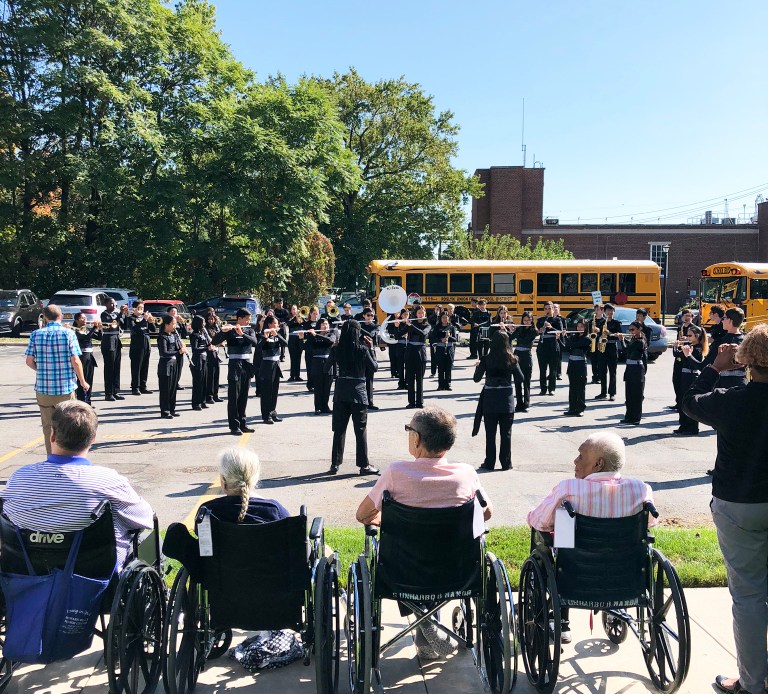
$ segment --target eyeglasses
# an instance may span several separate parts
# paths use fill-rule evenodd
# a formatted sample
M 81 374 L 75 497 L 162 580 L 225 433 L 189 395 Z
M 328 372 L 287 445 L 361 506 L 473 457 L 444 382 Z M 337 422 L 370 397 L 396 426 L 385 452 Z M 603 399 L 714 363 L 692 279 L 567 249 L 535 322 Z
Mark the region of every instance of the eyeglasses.
M 419 431 L 416 429 L 407 424 L 403 426 L 406 432 L 413 432 L 418 434 L 421 435 Z

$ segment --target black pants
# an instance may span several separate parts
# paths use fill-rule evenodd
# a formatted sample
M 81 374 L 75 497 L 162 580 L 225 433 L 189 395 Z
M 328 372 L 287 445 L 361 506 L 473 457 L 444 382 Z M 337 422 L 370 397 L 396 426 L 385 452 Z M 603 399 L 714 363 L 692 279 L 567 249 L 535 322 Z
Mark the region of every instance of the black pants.
M 392 344 L 387 347 L 389 353 L 390 369 L 390 378 L 397 378 L 399 377 L 397 369 L 397 358 L 396 354 L 398 345 Z
M 270 417 L 273 412 L 276 412 L 276 406 L 279 388 L 281 374 L 278 362 L 269 360 L 262 360 L 260 367 L 258 378 L 259 383 L 261 416 L 264 420 Z
M 360 468 L 368 467 L 368 456 L 366 426 L 367 422 L 367 406 L 362 404 L 338 401 L 334 401 L 332 421 L 333 438 L 332 455 L 332 465 L 339 467 L 343 461 L 346 433 L 348 424 L 351 417 L 356 440 L 356 465 Z
M 178 387 L 183 369 L 184 363 L 184 359 L 185 359 L 183 354 L 178 354 L 176 357 L 177 365 L 176 363 L 177 368 L 176 381 Z
M 583 362 L 584 366 L 583 369 L 575 369 L 569 366 L 568 372 L 569 382 L 569 411 L 575 413 L 581 413 L 585 411 L 586 407 L 586 385 L 587 381 L 586 362 Z
M 218 349 L 207 355 L 206 366 L 207 370 L 206 387 L 206 401 L 219 397 L 220 379 L 220 364 L 218 356 Z
M 288 348 L 290 359 L 290 380 L 295 381 L 300 379 L 301 375 L 301 358 L 303 350 L 303 342 L 296 336 L 289 336 L 288 341 Z
M 537 349 L 537 357 L 539 365 L 540 381 L 540 386 L 541 392 L 554 392 L 556 387 L 557 365 L 560 359 L 560 353 L 551 337 L 548 339 L 552 344 Z
M 478 330 L 475 328 L 471 328 L 470 331 L 469 347 L 470 351 L 469 358 L 472 359 L 478 357 Z
M 312 363 L 311 379 L 313 387 L 314 403 L 314 411 L 328 412 L 329 408 L 329 400 L 332 381 L 332 376 L 330 372 L 326 373 L 326 358 L 313 358 Z
M 435 345 L 430 343 L 430 364 L 431 376 L 433 377 L 436 375 L 438 367 L 437 360 L 437 349 Z
M 447 347 L 436 347 L 434 351 L 435 353 L 435 359 L 438 376 L 438 388 L 446 388 L 451 385 L 452 373 L 452 368 L 454 357 L 452 349 Z
M 304 348 L 305 366 L 305 370 L 307 374 L 307 378 L 306 385 L 307 390 L 311 392 L 313 389 L 312 380 L 310 376 L 312 372 L 313 355 L 313 351 L 309 345 L 305 345 Z
M 604 367 L 604 375 L 607 375 L 608 385 L 607 392 L 609 396 L 615 396 L 617 392 L 617 376 L 618 354 L 618 344 L 609 341 L 606 347 L 606 351 L 603 356 L 605 360 Z M 605 394 L 605 379 L 601 384 L 601 392 Z
M 677 356 L 673 365 L 672 382 L 675 395 L 675 404 L 679 409 L 682 396 L 684 392 L 682 388 L 682 358 Z
M 229 429 L 240 429 L 246 425 L 246 409 L 250 382 L 251 366 L 242 360 L 230 358 L 228 369 L 228 401 L 227 406 Z
M 426 350 L 422 348 L 407 347 L 406 351 L 405 360 L 405 365 L 406 379 L 408 391 L 408 404 L 419 407 L 423 406 L 423 382 L 426 366 Z
M 192 406 L 201 405 L 206 401 L 209 390 L 207 381 L 208 379 L 208 369 L 207 367 L 208 353 L 199 353 L 192 356 Z M 215 358 L 212 352 L 210 358 Z
M 490 347 L 490 338 L 483 339 L 482 340 L 478 334 L 477 343 L 477 350 L 478 358 L 484 357 L 488 354 Z
M 517 407 L 523 406 L 527 408 L 530 404 L 530 393 L 532 373 L 532 354 L 530 350 L 515 350 L 515 354 L 518 358 L 519 365 L 523 375 L 524 379 L 521 384 L 516 383 L 516 391 Z
M 176 373 L 178 360 L 174 358 L 162 359 L 158 365 L 159 401 L 161 413 L 173 413 L 176 409 L 176 399 L 178 378 Z
M 373 389 L 374 372 L 366 370 L 366 390 L 368 401 L 369 406 L 374 405 L 373 397 L 374 387 Z
M 625 370 L 626 413 L 624 418 L 629 422 L 639 422 L 642 417 L 642 405 L 644 397 L 644 388 L 645 382 L 639 378 L 637 374 L 627 374 Z M 643 369 L 643 366 L 628 366 L 627 369 Z
M 102 351 L 102 355 L 104 363 L 104 379 L 105 383 L 104 390 L 105 396 L 112 396 L 120 390 L 120 377 L 121 355 L 121 349 L 119 348 L 113 351 Z
M 81 401 L 90 404 L 91 400 L 96 362 L 92 352 L 83 352 L 80 358 L 83 369 L 84 378 L 90 387 L 88 391 L 84 391 L 79 382 L 76 390 L 76 398 Z
M 405 360 L 406 352 L 406 348 L 405 344 L 398 343 L 398 344 L 392 346 L 392 355 L 395 360 L 395 366 L 396 376 L 398 379 L 398 388 L 405 388 L 406 386 Z
M 484 465 L 487 469 L 495 467 L 496 457 L 496 432 L 498 428 L 500 436 L 499 459 L 500 465 L 503 470 L 511 468 L 511 433 L 514 417 L 514 413 L 497 413 L 487 414 L 483 413 L 483 418 L 486 434 L 486 451 Z
M 149 340 L 139 345 L 131 346 L 129 350 L 129 354 L 131 366 L 131 389 L 135 390 L 139 389 L 143 390 L 147 390 L 147 383 L 150 352 Z

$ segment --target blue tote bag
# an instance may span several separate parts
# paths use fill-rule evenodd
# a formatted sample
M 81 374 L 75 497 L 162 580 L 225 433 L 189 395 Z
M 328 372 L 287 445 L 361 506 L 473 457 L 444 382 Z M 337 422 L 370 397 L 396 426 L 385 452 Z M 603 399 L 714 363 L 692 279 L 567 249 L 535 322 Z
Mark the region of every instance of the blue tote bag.
M 2 656 L 13 661 L 32 664 L 44 664 L 71 658 L 90 647 L 103 596 L 111 579 L 94 579 L 74 574 L 74 566 L 82 540 L 83 530 L 76 533 L 64 569 L 55 569 L 48 575 L 35 575 L 20 533 L 16 530 L 29 575 L 0 573 L 0 585 L 6 602 L 7 624 Z

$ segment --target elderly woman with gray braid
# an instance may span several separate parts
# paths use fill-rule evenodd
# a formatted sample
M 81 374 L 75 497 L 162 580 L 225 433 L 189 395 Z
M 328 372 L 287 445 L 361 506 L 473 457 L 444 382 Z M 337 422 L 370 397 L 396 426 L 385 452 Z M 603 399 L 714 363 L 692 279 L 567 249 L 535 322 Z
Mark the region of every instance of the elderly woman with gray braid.
M 276 500 L 259 497 L 254 493 L 260 479 L 260 461 L 256 453 L 243 448 L 229 448 L 220 452 L 218 460 L 221 488 L 225 495 L 206 502 L 200 506 L 206 508 L 218 520 L 231 523 L 256 524 L 279 520 L 290 516 L 289 512 Z M 185 525 L 180 523 L 174 523 L 169 526 L 163 545 L 163 553 L 168 557 L 179 560 L 194 579 L 200 575 L 200 560 L 198 544 Z

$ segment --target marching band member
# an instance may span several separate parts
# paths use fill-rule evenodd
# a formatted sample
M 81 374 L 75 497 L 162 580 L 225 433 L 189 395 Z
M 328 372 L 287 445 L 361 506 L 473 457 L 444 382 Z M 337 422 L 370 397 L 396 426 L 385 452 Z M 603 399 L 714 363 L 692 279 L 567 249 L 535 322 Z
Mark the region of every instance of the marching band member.
M 351 306 L 349 303 L 345 303 L 342 307 L 343 313 L 338 317 L 341 321 L 345 321 L 353 319 L 354 317 L 351 312 Z
M 157 344 L 159 356 L 158 369 L 159 399 L 161 418 L 168 419 L 180 416 L 176 411 L 176 399 L 178 379 L 176 373 L 178 366 L 178 355 L 184 356 L 186 350 L 176 329 L 176 319 L 171 315 L 167 313 L 162 318 L 162 326 L 157 338 Z
M 171 306 L 166 309 L 166 313 L 172 317 L 173 317 L 176 323 L 176 331 L 181 340 L 181 335 L 179 329 L 181 325 L 185 323 L 184 319 L 179 314 L 178 310 L 175 306 Z M 180 385 L 180 379 L 183 371 L 184 355 L 181 353 L 177 353 L 177 370 L 176 374 L 177 384 L 177 390 L 183 390 L 186 388 Z
M 130 333 L 130 341 L 129 354 L 131 366 L 131 395 L 149 394 L 152 392 L 147 387 L 148 370 L 150 354 L 150 334 L 155 332 L 154 322 L 151 315 L 144 312 L 144 303 L 140 301 L 134 304 L 132 315 L 125 316 L 125 324 Z
M 499 461 L 502 470 L 511 470 L 511 432 L 514 419 L 515 399 L 513 388 L 513 378 L 519 370 L 517 359 L 513 353 L 507 330 L 498 330 L 493 336 L 488 354 L 481 357 L 476 364 L 473 379 L 477 384 L 485 375 L 485 383 L 479 397 L 472 434 L 477 436 L 481 420 L 484 421 L 486 434 L 486 451 L 484 463 L 479 468 L 487 470 L 494 470 L 496 461 L 496 431 L 498 427 L 500 435 Z M 522 380 L 522 373 L 516 376 Z
M 442 304 L 436 304 L 432 312 L 428 314 L 428 321 L 432 330 L 431 330 L 428 338 L 429 348 L 429 354 L 431 377 L 434 378 L 437 373 L 437 360 L 434 329 L 440 322 L 440 317 L 443 312 Z M 437 390 L 442 390 L 439 386 Z
M 478 298 L 472 297 L 469 311 L 470 319 L 470 332 L 469 347 L 470 351 L 468 359 L 478 359 L 478 330 L 474 326 L 474 316 L 478 309 Z
M 212 350 L 206 361 L 207 371 L 206 382 L 207 390 L 205 404 L 211 404 L 224 401 L 219 397 L 220 381 L 220 359 L 218 346 L 213 345 L 213 338 L 221 329 L 221 323 L 212 308 L 209 309 L 205 319 L 205 329 L 211 341 Z
M 370 299 L 366 298 L 362 300 L 362 309 L 359 313 L 355 314 L 354 319 L 360 322 L 364 320 L 365 309 L 372 309 L 372 303 Z M 376 318 L 374 313 L 374 324 L 377 324 Z
M 723 342 L 726 332 L 723 322 L 725 315 L 725 309 L 719 305 L 715 305 L 710 308 L 710 318 L 712 322 L 712 326 L 710 330 L 710 337 L 711 339 L 709 351 L 705 360 L 704 366 L 710 365 L 714 360 L 719 350 L 719 347 Z
M 397 343 L 390 347 L 390 358 L 395 361 L 395 367 L 398 380 L 397 390 L 407 390 L 406 378 L 405 359 L 408 327 L 407 323 L 410 317 L 410 312 L 407 308 L 403 308 L 399 313 L 399 317 L 394 320 L 392 324 L 394 328 L 394 335 L 397 339 Z
M 546 302 L 545 307 L 545 315 L 537 320 L 536 327 L 540 335 L 537 350 L 537 359 L 539 363 L 540 381 L 540 395 L 554 395 L 556 386 L 557 364 L 561 357 L 558 339 L 558 335 L 564 328 L 562 318 L 554 318 L 553 302 Z
M 668 409 L 679 411 L 680 403 L 684 391 L 681 386 L 682 378 L 682 364 L 684 357 L 681 347 L 688 343 L 693 314 L 691 310 L 686 308 L 681 311 L 681 324 L 678 334 L 678 338 L 673 345 L 672 354 L 674 358 L 672 377 L 672 382 L 675 395 L 675 405 L 666 407 Z
M 192 353 L 192 410 L 201 410 L 207 407 L 207 395 L 210 391 L 207 381 L 209 372 L 207 362 L 217 358 L 211 338 L 205 327 L 203 316 L 197 315 L 192 318 L 191 326 L 192 330 L 190 337 L 190 346 Z
M 311 344 L 306 340 L 304 344 L 305 362 L 305 369 L 308 376 L 306 386 L 309 392 L 313 392 L 313 386 L 311 377 L 312 369 L 312 361 L 313 357 Z M 320 317 L 319 307 L 313 305 L 310 310 L 309 319 L 306 328 L 316 328 Z
M 281 346 L 285 341 L 281 334 L 277 317 L 268 315 L 263 322 L 261 346 L 261 359 L 258 376 L 262 420 L 266 424 L 271 424 L 283 421 L 277 414 L 276 409 L 280 379 L 282 373 L 278 362 Z
M 566 347 L 569 352 L 567 371 L 569 382 L 569 408 L 563 413 L 567 416 L 582 416 L 586 408 L 587 358 L 591 344 L 588 324 L 583 320 L 579 320 L 576 327 L 577 333 L 567 336 Z
M 630 339 L 627 349 L 626 365 L 624 375 L 626 399 L 626 410 L 624 418 L 619 423 L 638 425 L 642 417 L 642 404 L 644 397 L 645 375 L 646 368 L 645 356 L 647 347 L 641 323 L 634 321 L 629 325 L 629 335 Z
M 82 386 L 78 383 L 76 391 L 76 398 L 90 405 L 94 378 L 94 372 L 97 365 L 93 352 L 93 339 L 100 339 L 101 334 L 97 323 L 93 323 L 90 327 L 87 325 L 86 316 L 83 312 L 78 312 L 74 317 L 73 325 L 78 343 L 82 353 L 80 360 L 82 364 L 84 378 L 89 386 L 89 390 L 83 390 Z
M 486 300 L 481 298 L 477 302 L 477 308 L 472 317 L 472 328 L 476 330 L 476 343 L 478 356 L 481 357 L 487 354 L 490 346 L 490 339 L 481 339 L 481 328 L 485 327 L 490 328 L 491 322 L 491 314 L 486 310 L 487 304 Z
M 500 329 L 506 329 L 510 332 L 515 327 L 509 316 L 508 310 L 506 306 L 502 305 L 497 310 L 497 315 L 492 319 L 488 334 L 489 334 L 489 338 Z
M 314 400 L 314 414 L 330 414 L 329 401 L 332 379 L 332 375 L 329 360 L 334 341 L 331 335 L 330 325 L 327 319 L 319 319 L 316 328 L 311 328 L 300 337 L 305 337 L 312 354 L 312 362 L 309 377 L 312 381 Z
M 125 326 L 125 317 L 129 311 L 127 305 L 122 306 L 120 311 L 115 311 L 115 299 L 109 298 L 106 303 L 106 310 L 102 312 L 100 319 L 102 326 L 101 351 L 104 363 L 105 395 L 105 401 L 123 400 L 124 396 L 119 393 L 120 387 L 120 373 L 122 345 L 120 339 L 120 332 Z
M 302 332 L 308 328 L 307 322 L 299 314 L 299 309 L 294 303 L 290 308 L 290 316 L 287 323 L 288 327 L 288 350 L 290 358 L 290 375 L 286 382 L 299 382 L 305 380 L 300 376 L 301 370 L 301 358 L 304 347 L 303 342 L 297 333 Z M 309 372 L 307 377 L 310 378 Z
M 533 315 L 527 311 L 522 314 L 521 325 L 517 326 L 511 334 L 510 339 L 516 341 L 514 353 L 517 358 L 523 378 L 521 386 L 516 392 L 516 411 L 525 412 L 530 405 L 530 395 L 532 372 L 532 345 L 538 334 L 537 330 L 533 325 Z
M 733 307 L 725 311 L 724 317 L 722 322 L 726 333 L 722 336 L 721 344 L 740 344 L 745 339 L 741 329 L 745 317 L 744 312 L 740 307 Z M 747 385 L 746 372 L 745 366 L 737 365 L 736 368 L 726 371 L 720 371 L 717 388 L 731 388 L 736 386 Z
M 455 357 L 455 345 L 458 340 L 456 327 L 450 321 L 450 317 L 447 311 L 440 313 L 439 321 L 430 334 L 430 338 L 434 347 L 435 358 L 438 376 L 438 391 L 444 390 L 451 391 L 452 367 Z
M 604 373 L 605 369 L 605 354 L 597 349 L 603 332 L 603 328 L 607 321 L 604 312 L 604 308 L 602 304 L 594 304 L 594 315 L 591 327 L 597 336 L 594 350 L 591 354 L 592 378 L 591 383 L 601 385 L 601 392 L 603 389 L 603 383 L 605 379 Z
M 363 321 L 360 326 L 361 328 L 361 335 L 366 336 L 370 339 L 373 346 L 371 348 L 371 355 L 374 361 L 377 361 L 375 349 L 376 345 L 375 335 L 377 328 L 374 317 L 373 310 L 369 307 L 363 311 Z M 380 408 L 373 403 L 373 382 L 375 370 L 367 366 L 366 371 L 366 388 L 368 400 L 368 411 L 378 411 Z
M 407 408 L 423 408 L 423 381 L 426 368 L 426 340 L 430 327 L 426 320 L 426 310 L 420 305 L 416 310 L 414 322 L 407 318 L 405 322 L 407 340 L 405 350 L 405 370 L 408 393 L 408 401 Z
M 553 303 L 553 317 L 559 318 L 565 328 L 566 324 L 565 320 L 561 315 L 560 311 L 561 309 L 559 303 Z M 561 356 L 565 346 L 566 332 L 562 332 L 558 340 L 558 344 Z M 562 359 L 559 359 L 557 363 L 557 373 L 556 380 L 562 380 Z
M 617 392 L 616 381 L 620 337 L 623 333 L 621 323 L 613 318 L 616 309 L 610 304 L 604 305 L 606 338 L 605 350 L 602 354 L 601 391 L 595 399 L 604 399 L 608 396 L 612 402 Z
M 681 390 L 684 395 L 700 374 L 709 351 L 709 347 L 706 330 L 693 324 L 689 330 L 689 336 L 690 344 L 681 346 L 683 357 L 681 373 Z M 685 415 L 682 406 L 679 410 L 679 427 L 672 432 L 676 435 L 685 436 L 696 436 L 699 432 L 699 422 Z
M 253 348 L 258 344 L 254 330 L 250 326 L 251 312 L 244 308 L 239 308 L 236 313 L 236 322 L 234 326 L 223 326 L 222 330 L 213 337 L 212 344 L 217 345 L 226 343 L 229 355 L 228 374 L 228 421 L 231 434 L 239 436 L 243 433 L 255 431 L 247 426 L 246 411 L 249 384 L 252 373 L 250 361 Z
M 276 297 L 274 303 L 273 315 L 278 319 L 279 323 L 278 329 L 283 339 L 280 344 L 280 362 L 284 362 L 288 336 L 288 328 L 287 324 L 290 317 L 289 313 L 284 307 L 284 301 L 282 297 Z

